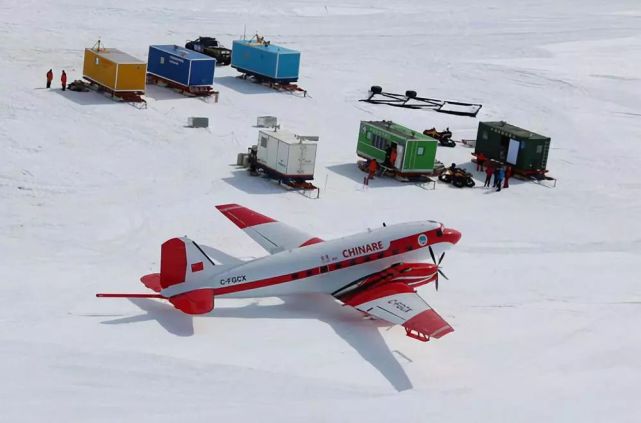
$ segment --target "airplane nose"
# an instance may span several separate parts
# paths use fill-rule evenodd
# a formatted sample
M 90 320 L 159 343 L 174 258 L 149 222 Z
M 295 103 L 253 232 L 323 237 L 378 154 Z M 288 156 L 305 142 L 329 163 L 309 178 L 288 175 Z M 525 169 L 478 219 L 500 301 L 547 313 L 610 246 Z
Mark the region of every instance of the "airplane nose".
M 450 243 L 452 244 L 456 244 L 460 239 L 462 235 L 459 231 L 450 228 L 446 228 L 443 232 L 443 237 L 445 241 Z

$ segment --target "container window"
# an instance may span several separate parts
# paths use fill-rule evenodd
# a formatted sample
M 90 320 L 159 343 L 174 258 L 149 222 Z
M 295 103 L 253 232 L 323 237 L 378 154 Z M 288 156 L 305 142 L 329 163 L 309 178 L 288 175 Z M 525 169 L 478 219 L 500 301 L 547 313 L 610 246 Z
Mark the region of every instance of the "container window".
M 542 153 L 543 149 L 543 147 L 544 146 L 541 145 L 537 146 L 536 153 L 538 154 Z
M 165 63 L 165 59 L 164 57 L 160 57 L 160 64 L 164 64 Z
M 96 57 L 95 60 L 95 64 L 98 65 L 100 64 L 100 60 L 99 57 Z
M 267 137 L 261 137 L 260 144 L 261 142 L 261 147 L 266 148 L 267 146 Z
M 424 153 L 424 147 L 418 147 L 417 151 L 417 155 L 420 156 L 422 156 Z

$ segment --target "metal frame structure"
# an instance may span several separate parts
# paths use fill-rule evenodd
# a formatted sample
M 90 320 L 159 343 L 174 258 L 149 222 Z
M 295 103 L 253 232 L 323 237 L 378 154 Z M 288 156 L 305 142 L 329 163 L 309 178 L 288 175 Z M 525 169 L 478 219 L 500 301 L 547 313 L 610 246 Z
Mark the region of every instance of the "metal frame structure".
M 430 109 L 438 112 L 461 116 L 476 117 L 482 106 L 481 104 L 452 101 L 423 97 L 418 97 L 416 91 L 409 90 L 402 94 L 383 92 L 381 86 L 372 86 L 370 90 L 368 98 L 359 100 L 360 101 L 375 104 L 384 104 L 392 106 L 413 109 Z

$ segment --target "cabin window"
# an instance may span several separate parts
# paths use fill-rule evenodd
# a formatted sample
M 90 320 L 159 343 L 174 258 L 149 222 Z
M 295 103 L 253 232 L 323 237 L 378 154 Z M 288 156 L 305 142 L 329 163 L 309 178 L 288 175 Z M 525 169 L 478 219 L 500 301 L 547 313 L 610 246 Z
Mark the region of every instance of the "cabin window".
M 410 244 L 407 248 L 407 251 L 409 251 L 413 250 L 413 246 L 411 245 Z
M 307 276 L 311 276 L 313 275 L 313 271 L 310 269 L 311 270 L 307 270 L 306 273 Z
M 341 262 L 339 262 L 335 264 L 336 269 L 341 269 L 342 267 L 342 266 Z
M 397 249 L 393 249 L 395 250 L 392 250 L 392 254 L 395 255 L 399 254 L 400 252 L 401 251 Z
M 378 258 L 381 259 L 385 257 L 385 252 L 382 252 L 378 254 Z
M 417 155 L 420 156 L 422 156 L 424 153 L 424 147 L 418 147 L 417 151 Z
M 326 266 L 321 266 L 320 269 L 320 273 L 327 273 L 328 271 L 328 266 L 324 265 Z
M 299 274 L 298 273 L 294 273 L 290 275 L 292 276 L 291 277 L 293 280 L 298 279 Z

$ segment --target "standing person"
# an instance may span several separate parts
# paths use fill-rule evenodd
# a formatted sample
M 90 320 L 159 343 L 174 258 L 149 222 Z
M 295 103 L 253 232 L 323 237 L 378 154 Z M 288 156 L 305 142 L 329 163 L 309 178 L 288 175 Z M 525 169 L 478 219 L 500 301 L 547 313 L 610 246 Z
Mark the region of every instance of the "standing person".
M 46 84 L 46 88 L 50 88 L 53 78 L 53 72 L 51 68 L 47 73 L 46 76 L 47 81 Z
M 391 153 L 393 149 L 393 146 L 390 144 L 386 149 L 386 154 L 384 163 L 388 166 L 391 167 L 393 166 L 393 162 L 391 159 Z
M 395 148 L 393 148 L 390 154 L 390 167 L 394 168 L 397 157 L 397 149 Z
M 490 187 L 490 183 L 493 175 L 494 173 L 494 168 L 490 165 L 488 165 L 485 170 L 486 178 L 485 180 L 484 187 Z
M 503 167 L 502 166 L 497 170 L 496 175 L 496 184 L 497 188 L 496 192 L 501 191 L 502 183 L 505 175 L 505 171 Z
M 512 167 L 508 165 L 506 168 L 505 172 L 505 176 L 503 188 L 509 188 L 509 179 L 512 175 Z
M 486 159 L 485 155 L 481 152 L 477 154 L 477 171 L 478 171 L 484 172 L 483 165 Z
M 368 175 L 368 179 L 373 179 L 377 169 L 378 165 L 376 160 L 375 159 L 371 159 L 368 165 L 368 169 L 369 171 Z
M 67 76 L 64 70 L 63 70 L 61 75 L 61 79 L 62 89 L 64 91 L 66 90 L 67 78 Z

